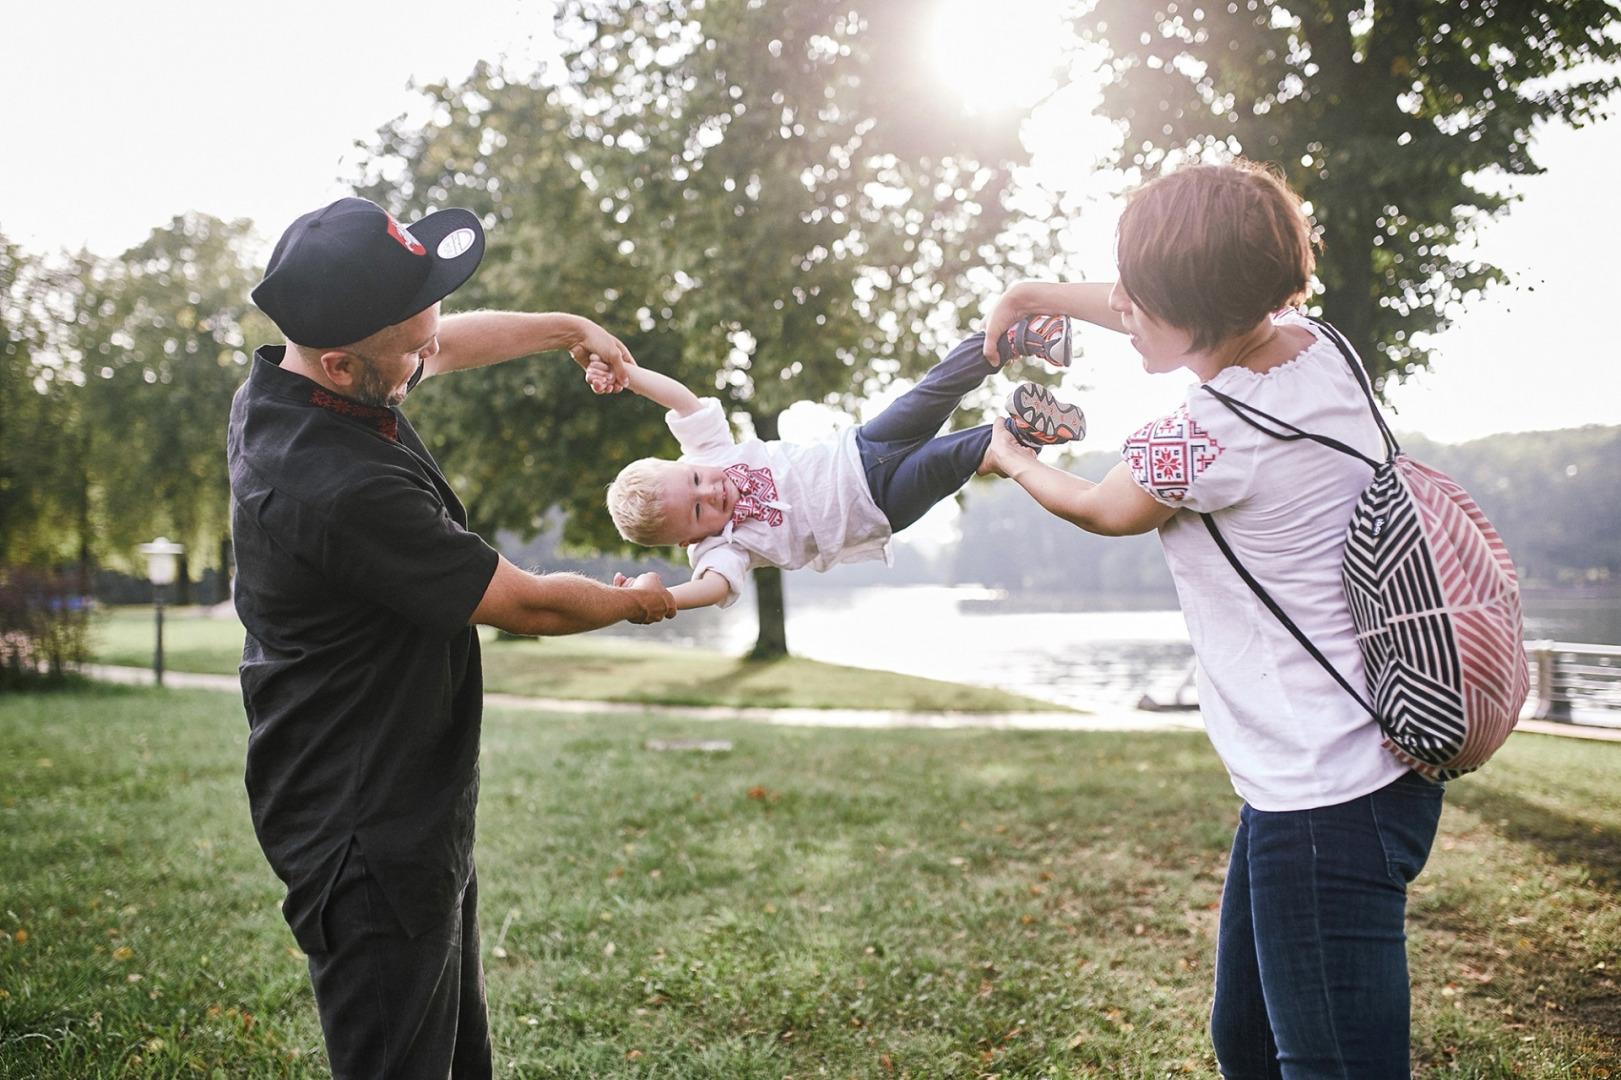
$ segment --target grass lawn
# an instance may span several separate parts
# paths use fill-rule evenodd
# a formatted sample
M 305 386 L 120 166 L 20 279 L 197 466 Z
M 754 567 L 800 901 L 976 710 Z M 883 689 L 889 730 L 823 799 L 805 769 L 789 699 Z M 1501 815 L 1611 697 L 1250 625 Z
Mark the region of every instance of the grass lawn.
M 500 637 L 487 628 L 482 634 L 486 691 L 537 697 L 658 704 L 981 712 L 1072 711 L 1062 706 L 996 690 L 817 662 L 795 657 L 769 662 L 753 662 L 707 650 L 597 636 L 520 639 Z M 235 675 L 241 654 L 244 631 L 236 618 L 207 616 L 197 609 L 169 610 L 165 620 L 165 665 L 168 670 Z M 92 659 L 98 663 L 149 668 L 153 662 L 155 633 L 152 608 L 116 608 L 96 616 Z
M 940 1078 L 1216 1076 L 1205 1030 L 1216 910 L 1236 801 L 1202 734 L 824 730 L 493 710 L 486 718 L 478 853 L 488 986 L 501 1077 Z M 90 686 L 68 692 L 0 695 L 0 1078 L 326 1076 L 305 970 L 276 908 L 280 893 L 252 838 L 241 782 L 246 726 L 234 694 Z M 1621 745 L 1519 735 L 1481 773 L 1452 784 L 1436 850 L 1411 899 L 1416 1061 L 1418 1076 L 1595 1078 L 1621 1074 L 1621 901 Z M 729 738 L 730 753 L 652 752 L 648 739 Z

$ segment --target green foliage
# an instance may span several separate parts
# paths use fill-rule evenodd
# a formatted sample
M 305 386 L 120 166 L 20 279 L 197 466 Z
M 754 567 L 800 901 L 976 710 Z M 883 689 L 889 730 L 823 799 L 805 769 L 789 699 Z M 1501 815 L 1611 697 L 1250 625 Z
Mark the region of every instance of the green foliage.
M 1237 803 L 1221 765 L 1198 733 L 864 731 L 492 710 L 487 717 L 478 845 L 484 956 L 498 1072 L 528 1078 L 896 1077 L 1215 1077 L 1206 1034 L 1216 910 Z M 0 698 L 0 1079 L 327 1076 L 304 964 L 275 906 L 282 892 L 255 845 L 240 776 L 247 731 L 239 700 L 227 694 L 98 688 L 78 694 Z M 1612 972 L 1621 958 L 1619 746 L 1518 734 L 1481 772 L 1451 785 L 1434 853 L 1409 897 L 1415 1076 L 1575 1080 L 1621 1069 Z M 731 752 L 653 752 L 648 740 L 729 739 Z
M 228 484 L 223 451 L 230 399 L 247 372 L 249 338 L 270 338 L 274 328 L 248 304 L 248 290 L 257 277 L 246 256 L 250 225 L 189 213 L 154 231 L 145 243 L 111 260 L 84 253 L 51 261 L 28 258 L 0 239 L 0 565 L 37 566 L 76 562 L 84 574 L 98 561 L 128 559 L 135 544 L 163 533 L 210 560 L 228 531 Z
M 1504 275 L 1468 255 L 1466 244 L 1480 225 L 1509 207 L 1506 179 L 1540 172 L 1529 147 L 1538 125 L 1552 120 L 1578 125 L 1601 114 L 1617 85 L 1616 78 L 1594 76 L 1589 64 L 1621 58 L 1618 9 L 1610 0 L 1477 0 L 1418 4 L 1385 0 L 1247 0 L 1145 4 L 1135 0 L 1100 0 L 1076 25 L 1112 53 L 1103 110 L 1124 125 L 1121 165 L 1148 173 L 1185 158 L 1223 150 L 1278 164 L 1309 204 L 1324 243 L 1319 270 L 1323 313 L 1365 352 L 1379 384 L 1428 366 L 1425 337 L 1448 326 L 1460 302 Z
M 40 262 L 0 237 L 0 567 L 38 567 L 52 564 L 72 552 L 62 550 L 61 535 L 74 521 L 73 502 L 61 483 L 68 439 L 67 384 L 46 349 L 43 302 L 47 279 Z
M 147 241 L 112 261 L 82 255 L 63 283 L 72 318 L 60 326 L 56 345 L 75 381 L 77 464 L 94 536 L 81 538 L 107 552 L 124 552 L 160 533 L 186 543 L 191 552 L 208 551 L 228 530 L 229 488 L 223 449 L 231 397 L 244 378 L 251 353 L 247 336 L 270 337 L 274 329 L 249 307 L 248 292 L 257 277 L 243 255 L 250 223 L 226 223 L 202 214 L 188 214 L 153 232 Z

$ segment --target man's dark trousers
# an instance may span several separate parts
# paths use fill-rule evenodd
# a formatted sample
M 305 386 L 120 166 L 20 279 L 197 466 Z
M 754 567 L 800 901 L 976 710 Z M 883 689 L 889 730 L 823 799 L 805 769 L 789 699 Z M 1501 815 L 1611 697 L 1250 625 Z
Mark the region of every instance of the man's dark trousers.
M 329 951 L 309 956 L 308 962 L 334 1080 L 488 1080 L 492 1075 L 492 1055 L 479 942 L 476 872 L 470 877 L 458 906 L 438 925 L 414 937 L 407 936 L 373 876 L 367 872 L 363 854 L 353 844 L 322 915 Z

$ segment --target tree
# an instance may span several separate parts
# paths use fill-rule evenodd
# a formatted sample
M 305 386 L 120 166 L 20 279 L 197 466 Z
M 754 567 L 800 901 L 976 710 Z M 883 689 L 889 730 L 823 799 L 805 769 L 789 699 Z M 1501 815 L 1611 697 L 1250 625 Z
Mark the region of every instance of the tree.
M 1324 244 L 1319 269 L 1322 312 L 1360 346 L 1379 386 L 1428 366 L 1427 337 L 1449 326 L 1458 303 L 1505 275 L 1468 257 L 1464 244 L 1484 222 L 1507 211 L 1513 199 L 1502 179 L 1540 173 L 1529 149 L 1539 124 L 1556 120 L 1578 125 L 1601 114 L 1617 85 L 1615 77 L 1584 77 L 1582 66 L 1621 58 L 1613 0 L 1180 0 L 1149 4 L 1133 0 L 1100 0 L 1076 22 L 1082 34 L 1106 46 L 1111 55 L 1103 110 L 1125 128 L 1119 163 L 1149 173 L 1178 160 L 1224 150 L 1280 164 L 1290 182 L 1307 200 Z
M 267 335 L 270 328 L 249 306 L 248 291 L 257 277 L 245 258 L 249 222 L 228 223 L 194 212 L 153 231 L 147 241 L 112 261 L 81 254 L 61 280 L 58 304 L 65 312 L 54 339 L 64 375 L 74 383 L 74 441 L 66 456 L 76 486 L 77 528 L 84 563 L 99 553 L 126 552 L 159 532 L 187 544 L 188 554 L 216 551 L 228 533 L 229 484 L 223 455 L 230 400 L 247 371 L 247 335 Z M 189 602 L 190 567 L 182 561 L 178 600 Z
M 482 68 L 464 86 L 430 88 L 441 113 L 428 130 L 385 129 L 374 160 L 373 196 L 399 207 L 415 199 L 474 206 L 498 227 L 476 288 L 460 301 L 522 301 L 537 292 L 557 307 L 570 300 L 625 335 L 638 357 L 705 393 L 716 394 L 745 432 L 770 438 L 785 407 L 806 398 L 847 409 L 891 379 L 923 370 L 976 291 L 969 271 L 988 266 L 982 290 L 1011 258 L 995 244 L 1013 217 L 1005 202 L 1013 167 L 1024 160 L 1016 115 L 970 117 L 919 69 L 928 4 L 915 0 L 863 4 L 817 0 L 794 3 L 575 0 L 563 6 L 566 82 L 517 86 Z M 586 405 L 581 388 L 559 394 L 561 436 L 532 435 L 516 422 L 509 389 L 528 372 L 461 383 L 454 408 L 438 397 L 433 404 L 448 471 L 470 483 L 474 521 L 533 532 L 553 495 L 569 509 L 568 539 L 619 547 L 601 507 L 601 488 L 631 457 L 673 449 L 657 409 L 627 402 Z M 762 599 L 760 656 L 786 652 L 778 575 L 757 574 Z M 558 484 L 517 494 L 498 476 L 557 479 Z M 524 404 L 525 420 L 540 420 L 549 404 Z M 497 488 L 510 497 L 497 506 L 482 497 Z
M 0 566 L 46 566 L 62 555 L 53 539 L 62 509 L 60 493 L 52 483 L 61 430 L 62 400 L 51 370 L 40 363 L 41 341 L 40 312 L 35 308 L 43 275 L 37 261 L 0 236 Z

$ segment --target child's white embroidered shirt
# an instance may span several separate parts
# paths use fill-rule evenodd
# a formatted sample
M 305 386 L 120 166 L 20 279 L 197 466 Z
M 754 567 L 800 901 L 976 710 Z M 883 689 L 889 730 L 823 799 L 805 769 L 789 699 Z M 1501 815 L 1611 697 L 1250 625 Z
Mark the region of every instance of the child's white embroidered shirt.
M 665 418 L 681 449 L 681 460 L 721 468 L 743 463 L 751 470 L 768 469 L 775 487 L 775 504 L 782 509 L 780 524 L 753 518 L 731 525 L 728 533 L 702 539 L 688 548 L 694 579 L 709 569 L 726 579 L 729 591 L 719 607 L 731 606 L 739 596 L 751 568 L 771 564 L 788 570 L 809 566 L 821 572 L 838 563 L 880 559 L 891 562 L 889 522 L 873 501 L 864 473 L 853 425 L 824 438 L 802 443 L 753 439 L 735 442 L 718 398 L 703 398 L 698 409 L 685 417 L 670 410 Z
M 1140 429 L 1126 441 L 1122 453 L 1137 483 L 1159 502 L 1183 509 L 1160 528 L 1161 539 L 1199 663 L 1199 702 L 1206 729 L 1240 796 L 1260 811 L 1287 811 L 1341 803 L 1378 790 L 1406 770 L 1382 746 L 1378 724 L 1324 671 L 1250 589 L 1215 545 L 1197 512 L 1211 512 L 1237 557 L 1352 686 L 1364 685 L 1364 667 L 1339 574 L 1352 506 L 1372 475 L 1366 464 L 1310 441 L 1283 442 L 1256 430 L 1195 384 L 1179 410 Z M 1309 329 L 1318 339 L 1296 358 L 1263 374 L 1229 366 L 1208 382 L 1219 391 L 1310 432 L 1340 440 L 1379 461 L 1383 446 L 1363 393 L 1343 356 L 1308 320 L 1289 312 L 1276 321 Z

